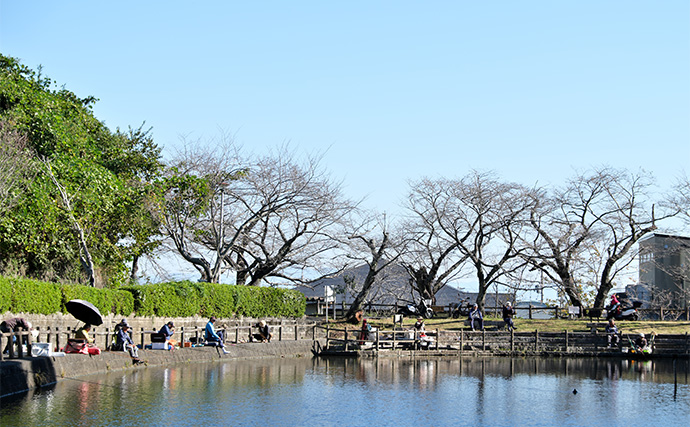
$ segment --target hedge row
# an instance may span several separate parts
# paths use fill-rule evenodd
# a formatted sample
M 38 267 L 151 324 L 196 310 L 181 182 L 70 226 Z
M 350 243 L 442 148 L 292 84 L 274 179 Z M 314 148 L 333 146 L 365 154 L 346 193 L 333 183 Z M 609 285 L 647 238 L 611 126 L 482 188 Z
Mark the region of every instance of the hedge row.
M 73 299 L 81 299 L 86 300 L 94 304 L 102 314 L 112 313 L 130 315 L 134 310 L 134 299 L 131 293 L 123 290 L 99 289 L 81 285 L 68 285 L 51 283 L 28 279 L 0 277 L 0 314 L 9 311 L 16 313 L 51 314 L 60 312 L 67 313 L 65 306 L 66 302 Z
M 300 317 L 304 315 L 306 304 L 304 295 L 294 290 L 275 288 L 239 286 L 184 281 L 134 286 L 121 288 L 134 294 L 135 310 L 138 316 L 181 317 L 185 317 L 198 314 L 204 317 L 214 316 L 221 317 L 243 316 L 248 317 Z
M 66 313 L 65 303 L 72 299 L 82 299 L 93 303 L 104 315 L 112 313 L 129 317 L 133 312 L 138 316 L 185 317 L 196 315 L 224 317 L 244 316 L 249 317 L 300 317 L 304 315 L 306 303 L 304 295 L 297 291 L 287 289 L 240 286 L 192 282 L 184 281 L 123 287 L 119 289 L 100 289 L 79 285 L 62 285 L 26 279 L 0 277 L 0 314 L 8 311 L 41 314 Z

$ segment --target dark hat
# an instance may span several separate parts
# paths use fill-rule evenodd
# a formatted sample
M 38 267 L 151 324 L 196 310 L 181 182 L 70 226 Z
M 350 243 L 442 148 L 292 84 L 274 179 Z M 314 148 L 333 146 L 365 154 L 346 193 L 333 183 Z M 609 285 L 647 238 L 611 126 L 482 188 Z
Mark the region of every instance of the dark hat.
M 215 322 L 217 320 L 215 316 L 211 316 L 209 320 L 212 322 Z
M 167 323 L 169 327 L 174 327 L 174 323 L 171 321 L 170 321 Z

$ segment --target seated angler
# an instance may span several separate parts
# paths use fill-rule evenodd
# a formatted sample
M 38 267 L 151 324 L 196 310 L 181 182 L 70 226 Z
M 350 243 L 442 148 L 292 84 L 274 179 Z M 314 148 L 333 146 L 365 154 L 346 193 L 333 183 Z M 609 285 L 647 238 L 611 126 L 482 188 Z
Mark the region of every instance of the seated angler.
M 115 349 L 123 351 L 127 351 L 130 355 L 136 362 L 140 362 L 138 355 L 138 349 L 129 334 L 129 329 L 130 329 L 128 324 L 123 324 L 117 333 L 117 337 Z
M 478 327 L 480 331 L 484 329 L 483 320 L 483 316 L 481 311 L 476 303 L 475 303 L 472 308 L 469 314 L 470 327 L 474 332 Z
M 224 340 L 222 332 L 215 332 L 214 325 L 217 320 L 213 315 L 207 323 L 205 329 L 205 339 L 210 345 L 214 345 L 222 349 L 223 353 L 227 354 L 228 353 L 224 346 Z
M 509 301 L 507 301 L 502 310 L 502 314 L 503 320 L 509 331 L 516 329 L 514 325 L 513 318 L 516 314 L 514 309 Z
M 159 334 L 163 334 L 166 338 L 166 342 L 173 346 L 177 345 L 177 341 L 172 339 L 174 332 L 175 327 L 173 322 L 172 321 L 168 321 L 167 323 L 163 325 L 159 331 Z

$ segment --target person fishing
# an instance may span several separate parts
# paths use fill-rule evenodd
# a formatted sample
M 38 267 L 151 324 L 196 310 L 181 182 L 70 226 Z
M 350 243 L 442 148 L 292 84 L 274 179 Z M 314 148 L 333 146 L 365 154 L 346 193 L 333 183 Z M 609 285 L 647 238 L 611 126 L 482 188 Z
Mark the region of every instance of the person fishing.
M 483 319 L 482 311 L 478 308 L 478 304 L 475 303 L 472 309 L 469 314 L 469 320 L 472 331 L 476 330 L 475 323 L 480 330 L 484 330 Z
M 618 343 L 618 331 L 614 319 L 610 319 L 608 324 L 606 327 L 605 331 L 607 335 L 608 345 L 608 347 L 616 346 Z
M 515 310 L 512 306 L 510 301 L 507 301 L 504 306 L 502 310 L 502 316 L 503 320 L 509 331 L 516 329 L 514 325 L 513 318 L 516 315 Z

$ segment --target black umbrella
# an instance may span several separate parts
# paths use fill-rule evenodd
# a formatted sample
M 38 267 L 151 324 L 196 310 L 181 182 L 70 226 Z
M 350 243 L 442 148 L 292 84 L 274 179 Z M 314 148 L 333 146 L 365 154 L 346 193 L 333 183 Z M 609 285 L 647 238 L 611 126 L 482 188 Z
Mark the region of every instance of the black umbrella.
M 97 326 L 103 324 L 103 319 L 99 310 L 91 303 L 87 301 L 78 299 L 68 301 L 65 305 L 67 311 L 77 319 L 85 323 Z

